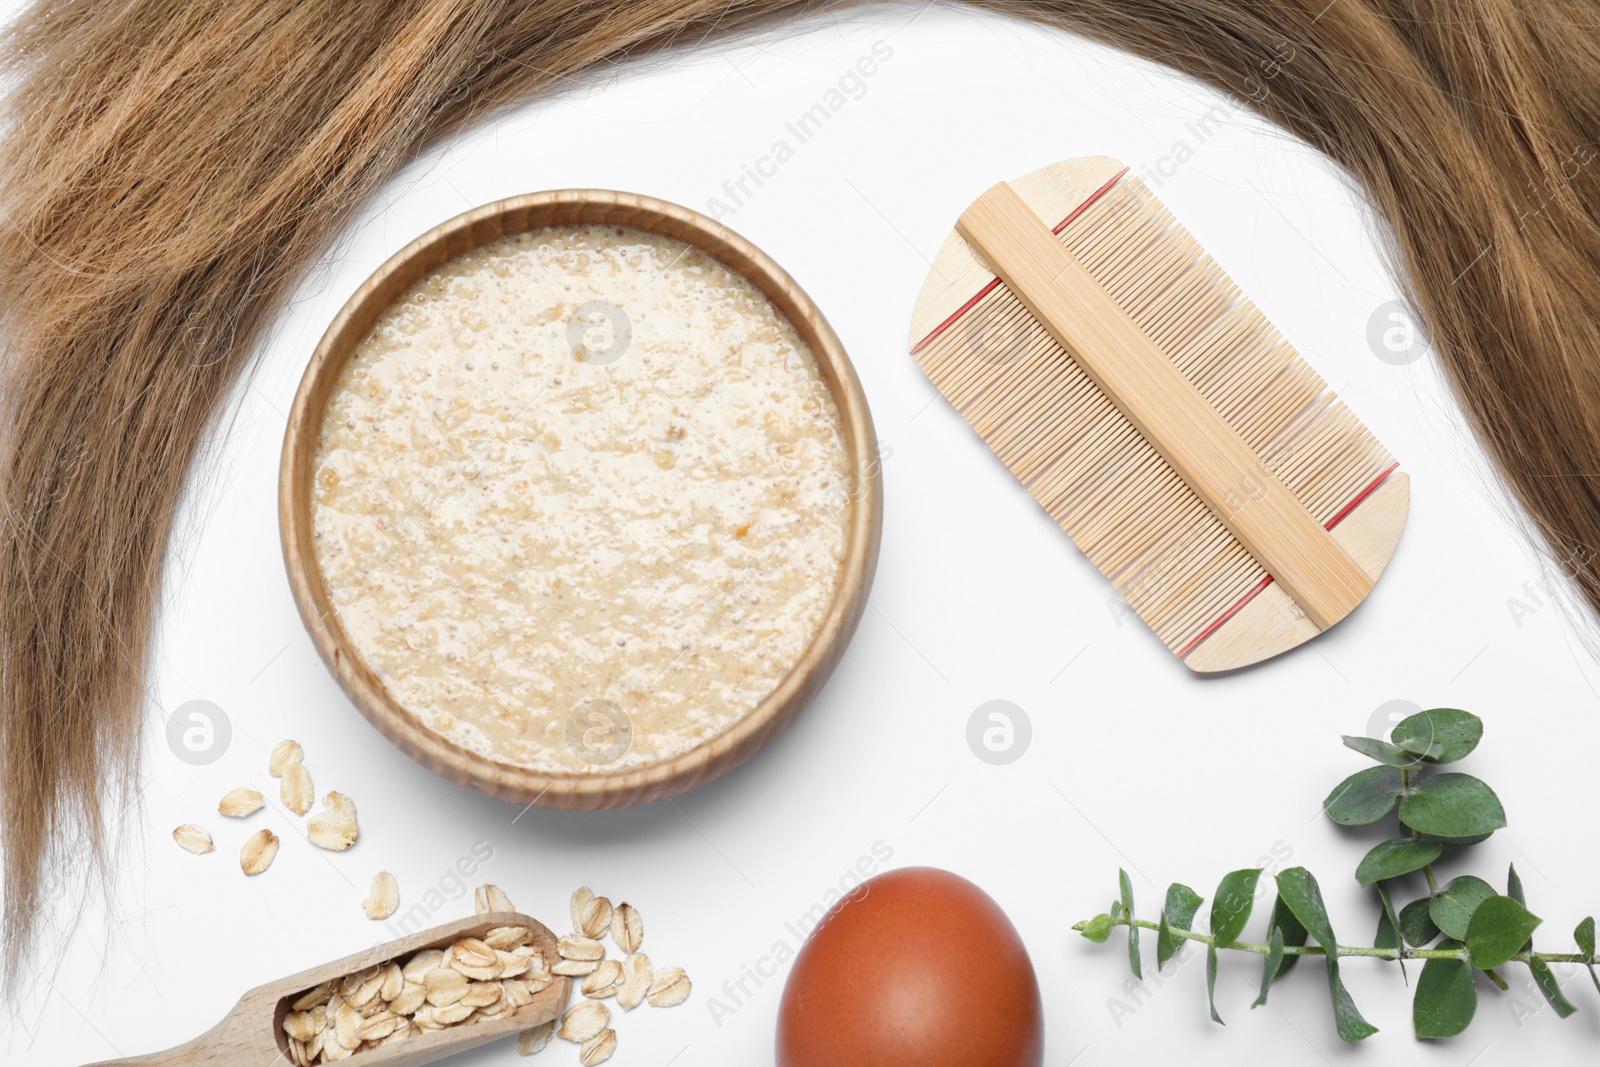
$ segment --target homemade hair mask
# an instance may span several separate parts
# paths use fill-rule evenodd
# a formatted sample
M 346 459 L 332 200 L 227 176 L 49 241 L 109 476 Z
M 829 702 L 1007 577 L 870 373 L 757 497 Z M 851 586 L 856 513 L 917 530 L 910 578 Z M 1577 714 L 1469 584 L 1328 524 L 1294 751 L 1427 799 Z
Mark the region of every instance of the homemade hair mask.
M 810 697 L 853 627 L 876 539 L 877 480 L 856 475 L 870 430 L 854 379 L 827 326 L 775 265 L 707 219 L 645 198 L 660 214 L 562 212 L 563 200 L 624 194 L 542 194 L 483 208 L 423 238 L 377 274 L 330 331 L 304 382 L 285 452 L 285 547 L 303 613 L 326 658 L 363 711 L 413 755 L 468 784 L 560 807 L 644 801 L 707 778 L 702 765 L 730 737 L 746 755 Z M 545 203 L 544 222 L 515 204 Z

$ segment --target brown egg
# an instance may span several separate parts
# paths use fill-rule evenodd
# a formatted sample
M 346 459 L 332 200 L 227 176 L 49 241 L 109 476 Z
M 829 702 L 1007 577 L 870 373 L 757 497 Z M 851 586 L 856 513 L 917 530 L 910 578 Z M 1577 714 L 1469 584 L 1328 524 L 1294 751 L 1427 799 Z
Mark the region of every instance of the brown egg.
M 777 1067 L 1038 1067 L 1043 1059 L 1041 1000 L 1031 961 L 1014 927 L 996 903 L 970 881 L 934 868 L 909 868 L 881 874 L 834 907 L 813 931 L 797 957 L 784 989 L 777 1032 Z

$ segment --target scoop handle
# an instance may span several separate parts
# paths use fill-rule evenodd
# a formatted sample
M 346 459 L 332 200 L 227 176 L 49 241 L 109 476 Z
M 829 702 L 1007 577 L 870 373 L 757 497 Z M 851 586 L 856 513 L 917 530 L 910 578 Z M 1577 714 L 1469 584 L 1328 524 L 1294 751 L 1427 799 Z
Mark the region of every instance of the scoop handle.
M 192 1040 L 165 1050 L 121 1059 L 99 1061 L 85 1067 L 219 1067 L 231 1064 L 247 1064 L 251 1067 L 271 1067 L 288 1061 L 270 1034 L 258 1026 L 241 1025 L 238 1020 L 252 1018 L 249 1008 L 253 1008 L 257 1017 L 271 1018 L 275 1004 L 270 1000 L 264 1004 L 248 1004 L 254 992 L 245 996 L 219 1024 Z

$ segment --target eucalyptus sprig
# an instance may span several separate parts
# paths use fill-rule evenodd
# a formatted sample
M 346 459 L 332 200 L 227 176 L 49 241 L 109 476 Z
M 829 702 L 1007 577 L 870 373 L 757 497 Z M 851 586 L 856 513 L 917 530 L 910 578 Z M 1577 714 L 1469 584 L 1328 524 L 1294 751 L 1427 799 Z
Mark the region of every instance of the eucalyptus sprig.
M 1479 717 L 1457 709 L 1433 709 L 1412 715 L 1395 726 L 1388 740 L 1345 736 L 1344 744 L 1378 764 L 1345 778 L 1324 801 L 1325 814 L 1343 826 L 1371 825 L 1396 813 L 1397 834 L 1368 850 L 1354 873 L 1359 885 L 1374 887 L 1380 909 L 1372 947 L 1339 945 L 1314 875 L 1299 866 L 1275 874 L 1277 894 L 1264 943 L 1239 942 L 1252 911 L 1262 869 L 1240 869 L 1223 877 L 1209 913 L 1209 934 L 1193 929 L 1194 918 L 1204 900 L 1185 884 L 1171 884 L 1157 922 L 1136 917 L 1129 875 L 1120 871 L 1120 892 L 1109 911 L 1072 927 L 1092 941 L 1103 944 L 1117 927 L 1128 927 L 1128 954 L 1134 976 L 1142 981 L 1140 931 L 1156 931 L 1158 970 L 1189 940 L 1205 945 L 1208 999 L 1213 1020 L 1221 1024 L 1214 997 L 1220 950 L 1252 953 L 1264 958 L 1259 994 L 1252 1007 L 1265 1006 L 1271 986 L 1305 956 L 1322 956 L 1325 962 L 1337 1032 L 1344 1041 L 1358 1041 L 1378 1031 L 1362 1017 L 1340 979 L 1340 960 L 1356 956 L 1391 961 L 1423 960 L 1413 1000 L 1413 1025 L 1418 1038 L 1445 1038 L 1461 1033 L 1471 1022 L 1477 1007 L 1476 971 L 1504 990 L 1509 987 L 1498 971 L 1511 962 L 1527 966 L 1541 994 L 1563 1019 L 1577 1010 L 1561 991 L 1551 963 L 1585 964 L 1598 992 L 1595 919 L 1586 917 L 1574 932 L 1578 953 L 1535 952 L 1531 936 L 1542 920 L 1528 911 L 1521 882 L 1512 865 L 1504 895 L 1479 878 L 1465 874 L 1440 887 L 1432 867 L 1445 849 L 1475 846 L 1506 825 L 1504 809 L 1492 789 L 1473 775 L 1436 769 L 1469 755 L 1482 739 L 1483 725 Z M 1396 910 L 1390 889 L 1394 881 L 1421 871 L 1428 893 Z

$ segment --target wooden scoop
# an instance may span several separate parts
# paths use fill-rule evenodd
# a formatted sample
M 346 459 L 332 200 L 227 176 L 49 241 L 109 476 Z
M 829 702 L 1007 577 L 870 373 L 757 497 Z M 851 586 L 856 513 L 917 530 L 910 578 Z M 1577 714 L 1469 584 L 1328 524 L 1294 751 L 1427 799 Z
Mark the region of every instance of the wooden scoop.
M 94 1064 L 89 1067 L 197 1067 L 201 1065 L 266 1067 L 292 1063 L 282 1023 L 294 1000 L 319 984 L 393 960 L 402 961 L 422 949 L 445 947 L 462 937 L 478 937 L 499 926 L 524 926 L 533 932 L 533 941 L 551 967 L 560 962 L 557 937 L 548 928 L 527 916 L 512 912 L 489 913 L 426 930 L 256 988 L 244 994 L 226 1018 L 208 1032 L 184 1044 L 162 1052 Z M 356 1053 L 347 1059 L 361 1067 L 399 1067 L 432 1062 L 500 1037 L 522 1031 L 557 1018 L 569 1004 L 571 979 L 557 975 L 549 986 L 534 995 L 532 1001 L 503 1018 L 473 1020 Z

